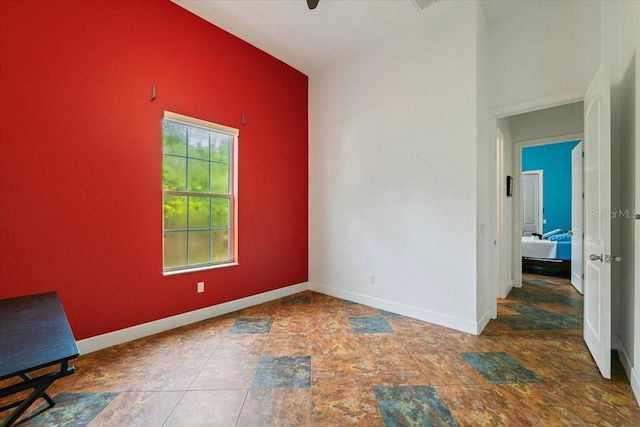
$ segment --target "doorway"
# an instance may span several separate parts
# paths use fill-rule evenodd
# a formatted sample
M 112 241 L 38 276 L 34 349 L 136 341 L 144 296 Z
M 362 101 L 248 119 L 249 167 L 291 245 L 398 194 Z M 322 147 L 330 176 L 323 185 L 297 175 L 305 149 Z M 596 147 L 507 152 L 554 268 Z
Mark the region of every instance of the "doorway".
M 499 118 L 497 122 L 501 137 L 503 150 L 501 170 L 505 174 L 513 177 L 513 196 L 504 198 L 498 216 L 504 219 L 496 228 L 503 233 L 506 256 L 503 260 L 502 268 L 506 274 L 505 280 L 499 283 L 496 297 L 504 297 L 512 287 L 520 287 L 522 282 L 522 264 L 523 208 L 522 179 L 523 163 L 522 152 L 523 148 L 549 146 L 556 143 L 582 140 L 584 124 L 583 113 L 583 102 L 580 101 Z M 544 224 L 548 208 L 554 209 L 554 191 L 547 192 L 549 201 L 545 202 L 545 192 L 543 187 L 542 194 L 543 202 L 530 202 L 538 214 L 532 214 L 537 220 L 538 225 L 533 227 L 530 232 L 537 228 L 536 234 L 544 234 L 545 227 L 551 229 L 559 228 L 567 231 L 572 228 L 570 217 L 563 223 L 550 222 Z M 552 183 L 555 175 L 543 172 L 540 186 L 545 187 L 547 182 Z M 570 202 L 571 195 L 570 191 L 571 169 L 569 168 L 569 177 L 561 178 L 567 181 L 567 193 L 564 197 Z M 527 162 L 525 170 L 532 171 L 545 168 Z M 502 176 L 497 182 L 504 181 Z M 568 154 L 570 163 L 570 149 Z M 566 211 L 570 215 L 570 208 Z

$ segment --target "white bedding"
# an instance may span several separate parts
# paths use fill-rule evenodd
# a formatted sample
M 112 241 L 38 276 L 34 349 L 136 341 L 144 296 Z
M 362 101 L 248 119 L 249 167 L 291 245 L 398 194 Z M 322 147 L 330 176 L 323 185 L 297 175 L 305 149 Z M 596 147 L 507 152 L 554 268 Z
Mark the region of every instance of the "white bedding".
M 529 236 L 522 236 L 522 256 L 530 258 L 549 258 L 554 259 L 557 255 L 557 241 L 542 240 Z

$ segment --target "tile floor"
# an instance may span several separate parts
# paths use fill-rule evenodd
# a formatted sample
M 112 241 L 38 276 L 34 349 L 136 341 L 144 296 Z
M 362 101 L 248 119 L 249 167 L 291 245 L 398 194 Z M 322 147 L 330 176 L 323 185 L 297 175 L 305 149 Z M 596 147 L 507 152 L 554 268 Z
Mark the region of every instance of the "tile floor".
M 93 426 L 380 426 L 476 425 L 533 426 L 577 425 L 640 426 L 640 411 L 619 361 L 615 362 L 613 379 L 603 381 L 582 340 L 582 298 L 565 279 L 526 275 L 522 289 L 514 289 L 506 300 L 499 300 L 499 317 L 478 337 L 320 294 L 305 292 L 140 340 L 82 356 L 75 362 L 76 374 L 56 382 L 49 393 L 58 403 L 52 410 L 35 405 L 19 425 L 26 426 L 88 425 Z

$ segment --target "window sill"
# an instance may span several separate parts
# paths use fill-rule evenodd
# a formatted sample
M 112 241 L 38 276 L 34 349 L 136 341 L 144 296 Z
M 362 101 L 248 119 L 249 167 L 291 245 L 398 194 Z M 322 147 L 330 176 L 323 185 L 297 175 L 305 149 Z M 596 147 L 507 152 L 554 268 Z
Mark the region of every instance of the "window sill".
M 234 267 L 240 265 L 236 262 L 229 263 L 221 264 L 205 266 L 193 268 L 169 271 L 163 272 L 163 276 L 171 276 L 181 274 L 197 272 L 215 269 L 225 268 L 230 267 Z

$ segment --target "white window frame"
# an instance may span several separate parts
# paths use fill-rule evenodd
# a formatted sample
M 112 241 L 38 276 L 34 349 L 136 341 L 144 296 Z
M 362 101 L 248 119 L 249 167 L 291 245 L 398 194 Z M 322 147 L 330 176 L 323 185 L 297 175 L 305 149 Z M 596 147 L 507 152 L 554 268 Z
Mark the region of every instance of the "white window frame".
M 201 193 L 197 192 L 168 190 L 162 189 L 162 219 L 163 246 L 162 255 L 163 275 L 166 276 L 238 265 L 237 257 L 237 152 L 239 129 L 204 120 L 164 110 L 163 121 L 167 120 L 191 127 L 196 127 L 215 132 L 226 134 L 233 138 L 229 148 L 229 190 L 228 194 Z M 187 246 L 187 264 L 182 266 L 164 267 L 164 238 L 166 230 L 164 224 L 164 199 L 166 195 L 178 195 L 217 198 L 227 198 L 229 209 L 229 259 L 224 261 L 213 261 L 197 264 L 188 265 L 188 242 Z M 186 147 L 185 157 L 188 163 L 188 147 Z M 163 149 L 163 165 L 165 155 Z M 187 222 L 187 237 L 189 231 Z

